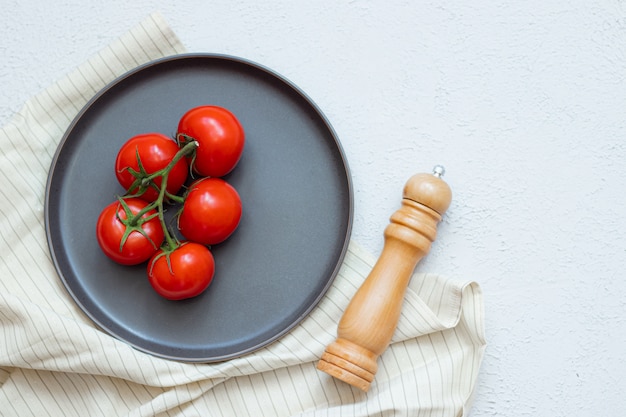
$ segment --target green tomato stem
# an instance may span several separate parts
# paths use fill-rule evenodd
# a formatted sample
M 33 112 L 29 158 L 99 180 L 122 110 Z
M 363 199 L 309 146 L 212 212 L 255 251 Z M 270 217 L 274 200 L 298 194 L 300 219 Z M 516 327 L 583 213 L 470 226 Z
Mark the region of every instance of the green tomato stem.
M 163 202 L 166 192 L 166 185 L 169 172 L 168 170 L 167 172 L 163 174 L 162 179 L 159 195 L 156 201 L 158 202 L 157 209 L 158 217 L 162 228 L 164 233 L 166 248 L 169 251 L 173 250 L 179 245 L 175 241 L 170 233 L 168 228 L 165 222 L 164 213 Z
M 181 159 L 194 153 L 199 144 L 195 141 L 190 141 L 183 146 L 175 155 L 171 161 L 163 168 L 145 177 L 145 180 L 152 182 L 156 178 L 161 177 L 161 182 L 157 199 L 149 204 L 130 219 L 128 219 L 128 224 L 134 227 L 143 222 L 142 217 L 150 211 L 156 209 L 159 220 L 164 233 L 165 241 L 164 250 L 169 252 L 174 250 L 179 245 L 178 241 L 173 238 L 165 222 L 164 213 L 164 203 L 167 198 L 176 202 L 180 203 L 184 202 L 184 198 L 169 193 L 166 189 L 169 174 L 174 167 Z M 138 195 L 134 194 L 125 196 L 127 198 L 138 197 Z

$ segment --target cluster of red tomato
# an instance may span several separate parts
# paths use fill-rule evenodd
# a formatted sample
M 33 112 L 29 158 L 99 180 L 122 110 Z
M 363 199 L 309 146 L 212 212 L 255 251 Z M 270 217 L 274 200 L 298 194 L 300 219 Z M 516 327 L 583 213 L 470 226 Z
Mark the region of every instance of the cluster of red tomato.
M 207 105 L 191 108 L 180 119 L 175 140 L 160 133 L 147 133 L 131 137 L 119 150 L 115 163 L 116 178 L 127 192 L 102 210 L 97 221 L 96 236 L 101 249 L 111 260 L 124 265 L 137 265 L 147 261 L 147 273 L 150 284 L 162 297 L 174 300 L 195 297 L 204 291 L 212 281 L 215 270 L 215 262 L 209 247 L 227 239 L 239 225 L 242 213 L 242 206 L 238 192 L 222 178 L 234 169 L 241 157 L 245 141 L 244 130 L 235 115 L 223 107 Z M 178 203 L 181 207 L 176 216 L 176 226 L 184 239 L 180 240 L 169 229 L 164 217 L 164 207 Z M 185 188 L 190 173 L 195 179 Z

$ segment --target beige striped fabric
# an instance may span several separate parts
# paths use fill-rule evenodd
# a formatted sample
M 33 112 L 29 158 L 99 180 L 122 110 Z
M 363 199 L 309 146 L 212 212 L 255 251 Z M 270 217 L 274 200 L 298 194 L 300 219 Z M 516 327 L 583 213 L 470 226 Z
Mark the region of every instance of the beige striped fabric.
M 112 79 L 140 64 L 159 57 L 185 52 L 184 47 L 159 14 L 153 15 L 69 74 L 68 76 L 31 99 L 0 132 L 0 340 L 0 416 L 342 416 L 466 416 L 485 348 L 482 295 L 476 282 L 451 280 L 434 274 L 415 274 L 407 293 L 403 313 L 391 346 L 380 358 L 378 374 L 369 392 L 365 394 L 315 369 L 326 346 L 335 339 L 337 322 L 351 297 L 372 268 L 375 258 L 352 241 L 338 277 L 317 308 L 293 331 L 267 347 L 243 357 L 215 364 L 188 364 L 157 358 L 138 351 L 98 329 L 76 306 L 57 275 L 47 247 L 44 220 L 45 187 L 50 163 L 65 129 L 84 104 Z

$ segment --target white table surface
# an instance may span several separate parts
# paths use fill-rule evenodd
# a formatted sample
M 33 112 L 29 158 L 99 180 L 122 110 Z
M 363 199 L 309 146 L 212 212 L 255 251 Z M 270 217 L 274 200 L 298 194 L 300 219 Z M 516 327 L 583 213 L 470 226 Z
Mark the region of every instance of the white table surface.
M 352 238 L 376 255 L 382 249 L 382 232 L 391 213 L 397 209 L 403 184 L 412 174 L 443 164 L 455 197 L 431 253 L 417 270 L 477 280 L 485 293 L 488 344 L 470 416 L 606 416 L 622 414 L 626 403 L 626 319 L 626 279 L 626 3 L 622 1 L 484 1 L 472 2 L 400 1 L 180 1 L 149 0 L 93 2 L 6 1 L 0 19 L 0 121 L 3 125 L 28 98 L 50 84 L 158 9 L 190 51 L 228 54 L 243 57 L 270 67 L 300 86 L 322 109 L 337 132 L 349 161 L 354 185 L 355 212 Z

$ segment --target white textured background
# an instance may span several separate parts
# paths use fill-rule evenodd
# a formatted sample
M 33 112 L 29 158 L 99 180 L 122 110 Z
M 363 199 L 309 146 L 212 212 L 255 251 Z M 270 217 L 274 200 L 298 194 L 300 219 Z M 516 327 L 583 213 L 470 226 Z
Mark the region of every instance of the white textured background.
M 438 1 L 171 1 L 137 0 L 88 1 L 4 0 L 0 20 L 0 121 L 2 125 L 29 98 L 79 64 L 155 10 L 159 10 L 191 51 L 222 53 L 244 57 L 270 67 L 298 84 L 322 109 L 335 128 L 347 154 L 353 177 L 355 196 L 354 239 L 377 255 L 382 247 L 382 232 L 391 213 L 397 209 L 403 183 L 415 172 L 429 171 L 436 164 L 444 164 L 455 197 L 432 251 L 418 269 L 478 280 L 485 292 L 488 346 L 470 416 L 620 416 L 626 408 L 626 219 L 626 1 L 575 0 L 442 2 Z

